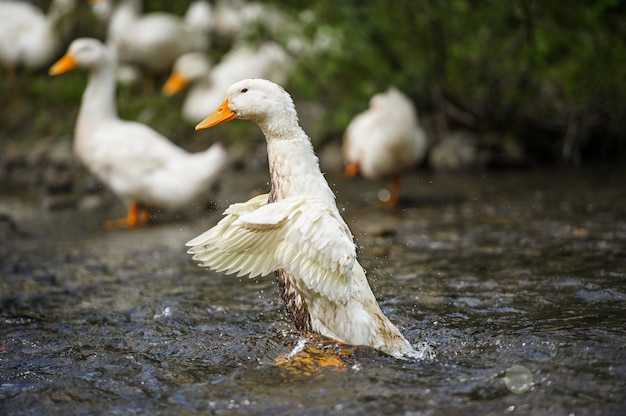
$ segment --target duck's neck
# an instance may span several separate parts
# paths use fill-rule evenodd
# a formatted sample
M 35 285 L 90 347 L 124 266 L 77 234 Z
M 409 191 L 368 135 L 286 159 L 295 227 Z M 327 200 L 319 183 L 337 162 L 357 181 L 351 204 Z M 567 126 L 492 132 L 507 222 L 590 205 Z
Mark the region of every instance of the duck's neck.
M 49 21 L 55 25 L 57 25 L 64 19 L 68 17 L 75 7 L 75 0 L 53 0 L 51 4 L 47 14 Z
M 295 122 L 286 127 L 282 126 L 278 128 L 267 126 L 261 126 L 267 140 L 267 147 L 271 186 L 270 195 L 271 202 L 294 196 L 310 195 L 319 198 L 326 199 L 334 205 L 334 195 L 319 168 L 319 161 L 313 150 L 311 141 L 299 125 Z
M 122 0 L 118 2 L 112 17 L 112 23 L 116 23 L 119 24 L 124 23 L 128 23 L 129 21 L 137 19 L 142 13 L 143 9 L 141 0 Z
M 85 122 L 91 124 L 95 121 L 98 122 L 118 117 L 116 106 L 116 83 L 114 63 L 110 61 L 105 64 L 92 69 L 89 74 L 88 84 L 83 95 L 78 118 L 78 127 Z
M 138 19 L 142 12 L 142 3 L 138 0 L 120 0 L 114 10 L 109 22 L 107 38 L 114 43 L 117 41 L 123 31 L 134 23 Z

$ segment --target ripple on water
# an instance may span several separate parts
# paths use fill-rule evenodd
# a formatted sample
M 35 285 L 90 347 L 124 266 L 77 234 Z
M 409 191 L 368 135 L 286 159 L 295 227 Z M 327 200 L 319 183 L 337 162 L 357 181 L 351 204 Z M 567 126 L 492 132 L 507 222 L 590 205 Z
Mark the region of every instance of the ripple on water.
M 74 214 L 42 218 L 38 210 L 22 225 L 23 212 L 16 216 L 17 226 L 29 232 L 0 241 L 0 397 L 3 412 L 14 415 L 57 414 L 408 414 L 622 414 L 626 406 L 626 343 L 624 309 L 626 289 L 624 201 L 623 188 L 588 182 L 590 176 L 574 172 L 560 178 L 551 173 L 540 176 L 518 173 L 423 179 L 412 191 L 436 194 L 454 182 L 459 196 L 476 189 L 477 194 L 438 202 L 436 198 L 413 198 L 417 202 L 394 211 L 377 211 L 361 201 L 357 186 L 351 185 L 340 196 L 351 203 L 344 212 L 357 240 L 360 257 L 383 310 L 420 352 L 434 351 L 432 359 L 400 361 L 363 347 L 341 372 L 328 367 L 301 378 L 275 364 L 277 356 L 292 351 L 302 337 L 288 320 L 271 276 L 256 280 L 240 279 L 203 270 L 190 261 L 183 244 L 210 224 L 210 219 L 180 224 L 161 224 L 151 229 L 102 233 L 92 218 Z M 259 182 L 240 171 L 239 181 Z

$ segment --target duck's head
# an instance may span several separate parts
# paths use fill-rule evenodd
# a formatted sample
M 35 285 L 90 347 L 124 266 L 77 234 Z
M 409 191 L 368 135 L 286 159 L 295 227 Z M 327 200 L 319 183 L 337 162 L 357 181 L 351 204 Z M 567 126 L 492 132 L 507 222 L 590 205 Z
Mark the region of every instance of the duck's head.
M 233 84 L 227 89 L 225 100 L 219 107 L 196 126 L 196 130 L 207 128 L 239 118 L 252 121 L 263 127 L 282 125 L 287 125 L 298 122 L 296 110 L 291 96 L 280 86 L 270 81 L 263 79 L 246 79 Z
M 200 52 L 190 52 L 180 56 L 176 61 L 172 72 L 166 81 L 163 87 L 163 93 L 167 96 L 173 95 L 185 88 L 189 84 L 199 80 L 208 76 L 211 70 L 211 66 L 207 55 Z
M 109 53 L 107 47 L 99 40 L 92 38 L 78 38 L 71 43 L 65 55 L 50 67 L 49 72 L 50 75 L 58 75 L 79 67 L 89 69 L 96 68 L 109 58 Z

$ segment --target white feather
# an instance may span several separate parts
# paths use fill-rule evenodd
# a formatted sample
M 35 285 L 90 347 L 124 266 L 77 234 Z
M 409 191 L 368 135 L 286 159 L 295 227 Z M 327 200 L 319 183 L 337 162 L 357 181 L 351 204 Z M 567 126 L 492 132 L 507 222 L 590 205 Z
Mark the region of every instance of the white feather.
M 382 313 L 370 288 L 362 268 L 356 259 L 356 249 L 351 233 L 336 207 L 334 196 L 321 172 L 309 139 L 299 125 L 292 99 L 280 86 L 263 79 L 249 79 L 233 84 L 227 91 L 228 107 L 240 118 L 254 120 L 266 135 L 272 190 L 271 194 L 256 197 L 243 204 L 235 204 L 225 211 L 225 217 L 212 229 L 187 243 L 195 260 L 201 260 L 203 266 L 233 274 L 254 276 L 281 269 L 281 282 L 288 287 L 282 296 L 293 296 L 288 305 L 295 308 L 299 302 L 304 302 L 310 319 L 312 330 L 346 343 L 368 345 L 400 358 L 415 356 L 415 352 L 393 324 Z

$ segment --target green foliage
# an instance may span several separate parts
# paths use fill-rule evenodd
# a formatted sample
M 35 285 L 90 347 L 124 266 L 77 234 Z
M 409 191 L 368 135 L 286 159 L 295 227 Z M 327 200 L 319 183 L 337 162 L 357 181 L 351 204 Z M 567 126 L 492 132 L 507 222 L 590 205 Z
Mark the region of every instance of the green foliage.
M 292 26 L 269 29 L 260 25 L 249 39 L 272 38 L 286 45 L 296 37 L 308 39 L 312 46 L 312 52 L 303 54 L 287 86 L 294 98 L 319 101 L 328 112 L 316 130 L 325 139 L 338 140 L 352 117 L 366 108 L 372 95 L 394 84 L 414 100 L 423 121 L 446 119 L 449 126 L 464 125 L 487 137 L 514 138 L 527 153 L 539 159 L 554 161 L 560 159 L 567 135 L 575 132 L 574 144 L 582 159 L 624 157 L 626 128 L 626 3 L 619 0 L 591 0 L 574 4 L 552 0 L 399 0 L 391 2 L 380 0 L 272 0 L 272 4 L 291 14 Z M 50 79 L 45 70 L 21 73 L 12 82 L 0 74 L 0 92 L 4 101 L 11 104 L 11 112 L 4 110 L 0 116 L 0 135 L 10 138 L 71 133 L 84 85 L 84 75 L 77 72 Z M 182 121 L 180 111 L 183 95 L 167 99 L 158 93 L 145 94 L 137 86 L 119 88 L 118 101 L 120 116 L 131 119 L 139 118 L 180 143 L 193 136 L 192 127 Z M 72 36 L 104 36 L 103 28 L 95 24 L 87 6 L 78 11 Z M 163 10 L 182 15 L 191 1 L 144 0 L 147 11 Z M 218 131 L 232 139 L 254 136 L 258 132 L 246 122 Z M 216 38 L 212 52 L 215 61 L 230 45 Z M 449 112 L 449 103 L 469 117 L 460 119 Z
M 626 57 L 626 4 L 617 0 L 588 1 L 581 5 L 564 2 L 523 0 L 513 1 L 494 1 L 450 0 L 445 1 L 405 0 L 390 2 L 380 0 L 352 1 L 321 0 L 314 3 L 293 0 L 275 3 L 287 4 L 295 10 L 309 6 L 317 16 L 316 25 L 330 26 L 341 42 L 341 49 L 321 52 L 301 65 L 292 82 L 295 91 L 322 99 L 333 112 L 327 121 L 329 134 L 337 135 L 344 129 L 351 116 L 366 107 L 369 96 L 394 84 L 414 99 L 421 114 L 445 112 L 440 99 L 453 103 L 473 116 L 471 127 L 481 132 L 516 133 L 522 145 L 532 142 L 529 134 L 550 136 L 555 150 L 575 119 L 581 132 L 577 139 L 582 151 L 598 152 L 591 140 L 601 134 L 606 157 L 611 153 L 610 149 L 624 151 L 623 139 L 626 128 L 626 78 L 623 73 Z

